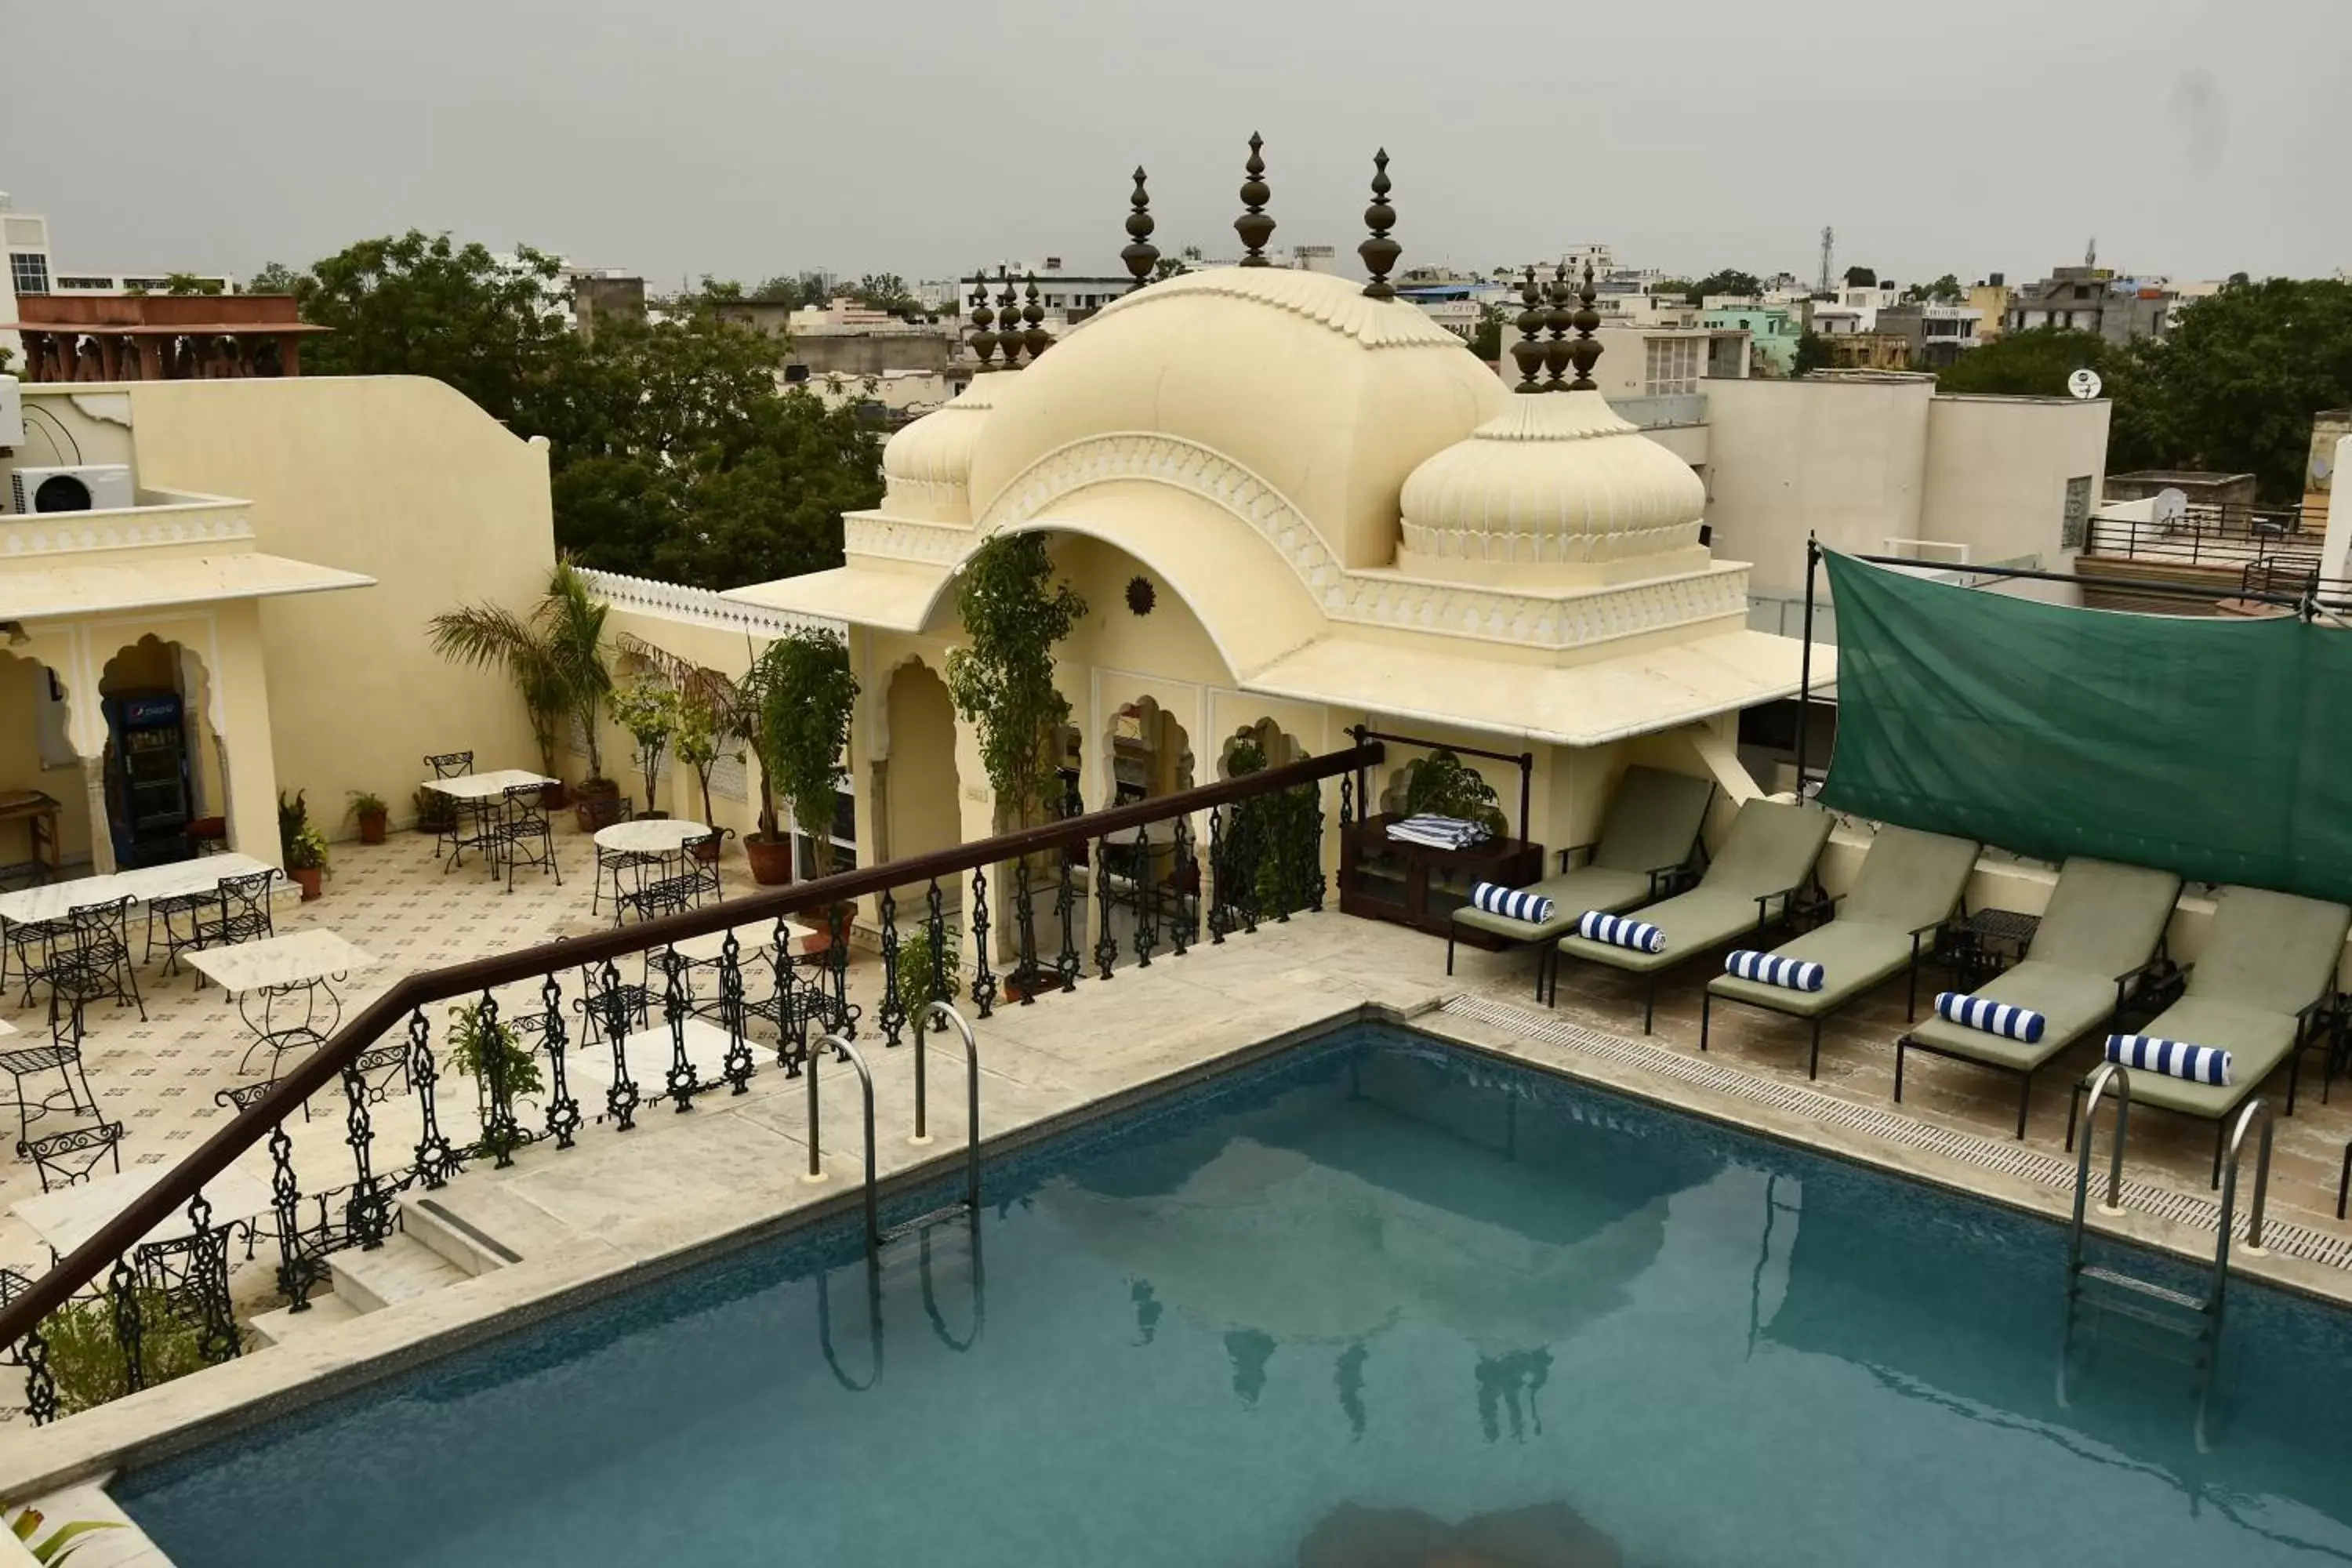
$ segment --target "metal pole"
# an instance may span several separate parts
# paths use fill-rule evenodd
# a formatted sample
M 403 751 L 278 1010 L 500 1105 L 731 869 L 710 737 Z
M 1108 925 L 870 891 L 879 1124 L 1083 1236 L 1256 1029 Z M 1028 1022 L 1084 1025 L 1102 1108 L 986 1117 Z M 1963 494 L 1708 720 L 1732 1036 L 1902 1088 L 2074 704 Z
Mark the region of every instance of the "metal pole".
M 1801 636 L 1800 702 L 1796 747 L 1797 796 L 1801 803 L 1804 798 L 1807 765 L 1810 710 L 1810 685 L 1817 569 L 1821 552 L 1816 534 L 1810 531 L 1806 542 L 1807 579 Z

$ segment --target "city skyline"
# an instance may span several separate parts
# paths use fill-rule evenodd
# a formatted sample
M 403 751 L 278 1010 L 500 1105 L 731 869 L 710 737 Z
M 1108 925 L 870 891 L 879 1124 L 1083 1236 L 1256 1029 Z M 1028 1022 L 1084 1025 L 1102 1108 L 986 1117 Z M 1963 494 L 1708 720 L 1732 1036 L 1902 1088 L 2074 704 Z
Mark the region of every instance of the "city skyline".
M 2304 0 L 2157 0 L 2119 26 L 2112 12 L 2053 15 L 2023 0 L 1989 0 L 1957 31 L 1948 16 L 1801 4 L 1759 25 L 1719 0 L 1690 0 L 1668 29 L 1633 13 L 1539 15 L 1450 29 L 1389 0 L 1322 13 L 1301 6 L 1271 32 L 1257 11 L 1214 0 L 1173 17 L 1025 2 L 974 13 L 918 0 L 878 36 L 855 13 L 793 18 L 715 0 L 683 0 L 649 29 L 637 13 L 538 16 L 421 0 L 401 29 L 274 0 L 226 0 L 199 16 L 159 11 L 100 32 L 83 13 L 14 10 L 0 19 L 0 55 L 34 64 L 104 47 L 125 79 L 250 84 L 252 91 L 133 96 L 77 113 L 82 72 L 23 70 L 0 103 L 0 188 L 55 221 L 60 264 L 252 272 L 268 260 L 302 266 L 359 237 L 418 226 L 507 248 L 519 241 L 655 282 L 814 269 L 942 278 L 999 256 L 1061 256 L 1072 268 L 1114 272 L 1130 169 L 1148 166 L 1160 247 L 1230 254 L 1245 137 L 1265 135 L 1276 248 L 1325 243 L 1351 265 L 1374 146 L 1390 151 L 1403 264 L 1480 269 L 1601 239 L 1629 263 L 1693 276 L 1727 267 L 1812 276 L 1823 224 L 1838 228 L 1837 268 L 1858 263 L 1905 281 L 2002 271 L 2014 282 L 2079 259 L 2095 234 L 2103 264 L 2179 278 L 2330 273 L 2352 258 L 2352 207 L 2303 196 L 2305 150 L 2340 142 L 2347 113 L 2327 79 L 2352 42 L 2352 14 Z

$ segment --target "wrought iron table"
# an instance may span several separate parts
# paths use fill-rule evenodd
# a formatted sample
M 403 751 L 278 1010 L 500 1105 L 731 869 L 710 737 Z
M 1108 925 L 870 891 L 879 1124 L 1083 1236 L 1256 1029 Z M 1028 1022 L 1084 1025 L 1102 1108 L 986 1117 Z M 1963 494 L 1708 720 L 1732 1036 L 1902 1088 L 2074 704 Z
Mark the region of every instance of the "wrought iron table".
M 452 802 L 459 819 L 458 838 L 444 868 L 445 872 L 458 864 L 465 847 L 484 847 L 486 818 L 503 803 L 508 791 L 535 785 L 544 787 L 562 781 L 525 770 L 509 769 L 421 781 L 419 790 L 442 795 Z M 468 820 L 474 830 L 469 837 L 464 831 Z
M 12 1213 L 60 1254 L 68 1252 L 90 1237 L 138 1196 L 171 1173 L 173 1166 L 160 1163 L 96 1179 L 20 1200 L 12 1205 Z M 274 1199 L 267 1184 L 234 1167 L 206 1184 L 202 1194 L 212 1208 L 212 1225 L 218 1227 L 269 1212 Z M 142 1238 L 142 1246 L 184 1239 L 193 1233 L 193 1224 L 184 1205 Z
M 2041 916 L 1998 909 L 1985 909 L 1968 915 L 1948 927 L 1950 941 L 1947 950 L 1955 984 L 1969 991 L 1995 977 L 2023 956 L 2041 923 Z
M 187 961 L 236 1000 L 241 1017 L 257 1037 L 238 1065 L 242 1075 L 254 1054 L 267 1046 L 271 1051 L 270 1079 L 276 1079 L 278 1063 L 286 1051 L 323 1043 L 341 1021 L 341 1002 L 332 987 L 353 971 L 372 967 L 380 961 L 331 931 L 314 928 L 259 941 L 193 952 Z M 299 1018 L 289 1005 L 298 995 L 301 1000 Z

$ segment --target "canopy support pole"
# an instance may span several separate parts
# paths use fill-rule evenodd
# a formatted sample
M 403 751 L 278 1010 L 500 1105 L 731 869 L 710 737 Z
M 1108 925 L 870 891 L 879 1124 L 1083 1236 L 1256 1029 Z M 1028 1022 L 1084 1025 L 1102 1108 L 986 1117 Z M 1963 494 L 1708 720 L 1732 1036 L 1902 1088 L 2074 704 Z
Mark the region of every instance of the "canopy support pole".
M 1797 731 L 1795 745 L 1797 783 L 1796 793 L 1800 804 L 1805 799 L 1810 721 L 1810 691 L 1813 627 L 1820 548 L 1816 534 L 1809 531 L 1806 545 L 1807 576 L 1801 637 L 1801 682 Z

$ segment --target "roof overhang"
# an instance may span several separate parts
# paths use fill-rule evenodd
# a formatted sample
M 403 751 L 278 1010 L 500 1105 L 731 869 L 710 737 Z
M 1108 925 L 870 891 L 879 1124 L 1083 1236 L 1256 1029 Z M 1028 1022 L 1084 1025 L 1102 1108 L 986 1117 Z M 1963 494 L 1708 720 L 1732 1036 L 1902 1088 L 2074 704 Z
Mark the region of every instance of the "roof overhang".
M 845 566 L 724 591 L 721 597 L 751 605 L 883 630 L 915 633 L 922 632 L 932 606 L 951 574 L 948 566 L 910 563 L 868 564 L 855 559 Z
M 51 556 L 37 570 L 0 570 L 0 619 L 21 621 L 170 607 L 373 586 L 376 580 L 362 574 L 266 553 L 242 552 L 163 556 L 133 561 L 58 561 Z
M 1735 630 L 1567 666 L 1528 664 L 1341 636 L 1327 637 L 1276 660 L 1239 684 L 1258 694 L 1472 729 L 1542 743 L 1588 747 L 1674 728 L 1797 693 L 1803 677 L 1804 645 L 1799 640 L 1750 630 Z M 1811 674 L 1817 686 L 1835 678 L 1835 650 L 1815 644 Z

